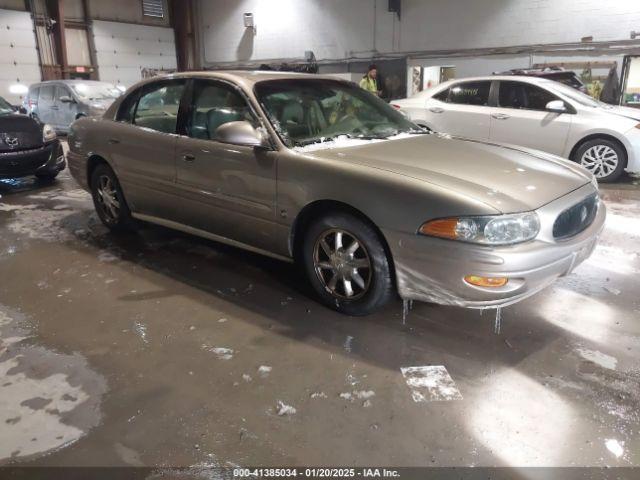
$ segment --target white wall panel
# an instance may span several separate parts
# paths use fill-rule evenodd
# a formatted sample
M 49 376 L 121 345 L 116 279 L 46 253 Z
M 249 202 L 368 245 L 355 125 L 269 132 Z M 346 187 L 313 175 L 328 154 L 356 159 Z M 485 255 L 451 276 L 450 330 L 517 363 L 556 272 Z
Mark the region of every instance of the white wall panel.
M 9 10 L 0 10 L 0 95 L 11 103 L 18 104 L 22 102 L 22 95 L 12 94 L 9 89 L 12 85 L 19 84 L 27 86 L 40 81 L 41 75 L 38 59 L 32 21 L 29 13 Z
M 629 40 L 630 31 L 640 29 L 640 0 L 447 0 L 402 0 L 402 21 L 387 11 L 388 0 L 199 0 L 199 9 L 205 63 L 254 61 L 269 59 L 301 57 L 305 50 L 313 50 L 320 60 L 370 56 L 372 49 L 381 53 L 421 51 L 452 50 L 539 44 L 579 42 L 582 37 L 593 36 L 595 41 Z M 242 25 L 243 12 L 253 12 L 258 33 L 254 36 Z
M 103 21 L 93 21 L 93 30 L 99 74 L 101 80 L 123 85 L 128 87 L 142 79 L 141 72 L 143 68 L 160 69 L 173 69 L 177 68 L 174 35 L 172 28 L 129 24 Z

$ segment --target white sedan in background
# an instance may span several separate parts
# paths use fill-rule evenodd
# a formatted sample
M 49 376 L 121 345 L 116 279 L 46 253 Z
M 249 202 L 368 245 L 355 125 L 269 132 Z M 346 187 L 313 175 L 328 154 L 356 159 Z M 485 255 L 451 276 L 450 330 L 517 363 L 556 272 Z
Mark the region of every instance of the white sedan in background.
M 575 161 L 590 171 L 602 182 L 613 182 L 624 172 L 640 172 L 640 110 L 603 104 L 574 89 L 554 81 L 540 78 L 509 76 L 490 76 L 449 81 L 406 99 L 393 101 L 392 105 L 404 112 L 416 123 L 434 131 L 486 141 L 520 146 L 543 151 Z

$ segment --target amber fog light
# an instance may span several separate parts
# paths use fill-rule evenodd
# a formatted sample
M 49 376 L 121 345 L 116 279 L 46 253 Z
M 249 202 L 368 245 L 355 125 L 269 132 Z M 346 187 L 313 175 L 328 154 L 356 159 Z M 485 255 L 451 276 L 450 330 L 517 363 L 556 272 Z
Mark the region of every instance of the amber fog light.
M 496 288 L 505 286 L 508 282 L 508 278 L 504 277 L 485 277 L 472 275 L 468 275 L 464 279 L 468 284 L 481 287 L 491 287 Z

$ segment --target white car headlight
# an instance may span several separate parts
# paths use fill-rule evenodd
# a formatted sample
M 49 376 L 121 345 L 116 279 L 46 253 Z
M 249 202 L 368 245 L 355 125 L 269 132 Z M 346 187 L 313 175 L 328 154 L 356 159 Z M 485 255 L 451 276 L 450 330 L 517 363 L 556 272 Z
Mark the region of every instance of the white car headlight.
M 527 213 L 489 216 L 467 217 L 457 217 L 433 220 L 425 223 L 419 228 L 419 233 L 430 236 L 486 245 L 507 245 L 525 242 L 533 239 L 538 235 L 540 228 L 538 215 L 534 212 Z
M 51 125 L 47 124 L 46 123 L 43 127 L 43 142 L 48 142 L 54 140 L 57 136 L 55 131 Z

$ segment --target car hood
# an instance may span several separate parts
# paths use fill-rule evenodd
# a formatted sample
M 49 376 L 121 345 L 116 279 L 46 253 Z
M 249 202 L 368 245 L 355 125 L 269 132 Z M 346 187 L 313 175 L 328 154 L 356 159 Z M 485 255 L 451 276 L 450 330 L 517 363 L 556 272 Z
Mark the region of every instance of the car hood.
M 40 125 L 33 119 L 26 115 L 17 113 L 11 113 L 4 115 L 0 115 L 0 134 L 8 132 L 17 133 L 17 132 L 28 133 L 39 133 L 41 129 Z
M 342 147 L 315 150 L 308 153 L 315 157 L 349 162 L 421 180 L 461 194 L 483 203 L 502 213 L 511 213 L 534 210 L 589 183 L 592 179 L 591 174 L 576 164 L 542 152 L 437 134 L 432 134 Z
M 640 121 L 640 109 L 618 106 L 603 106 L 602 108 L 608 113 L 627 118 L 634 120 Z

